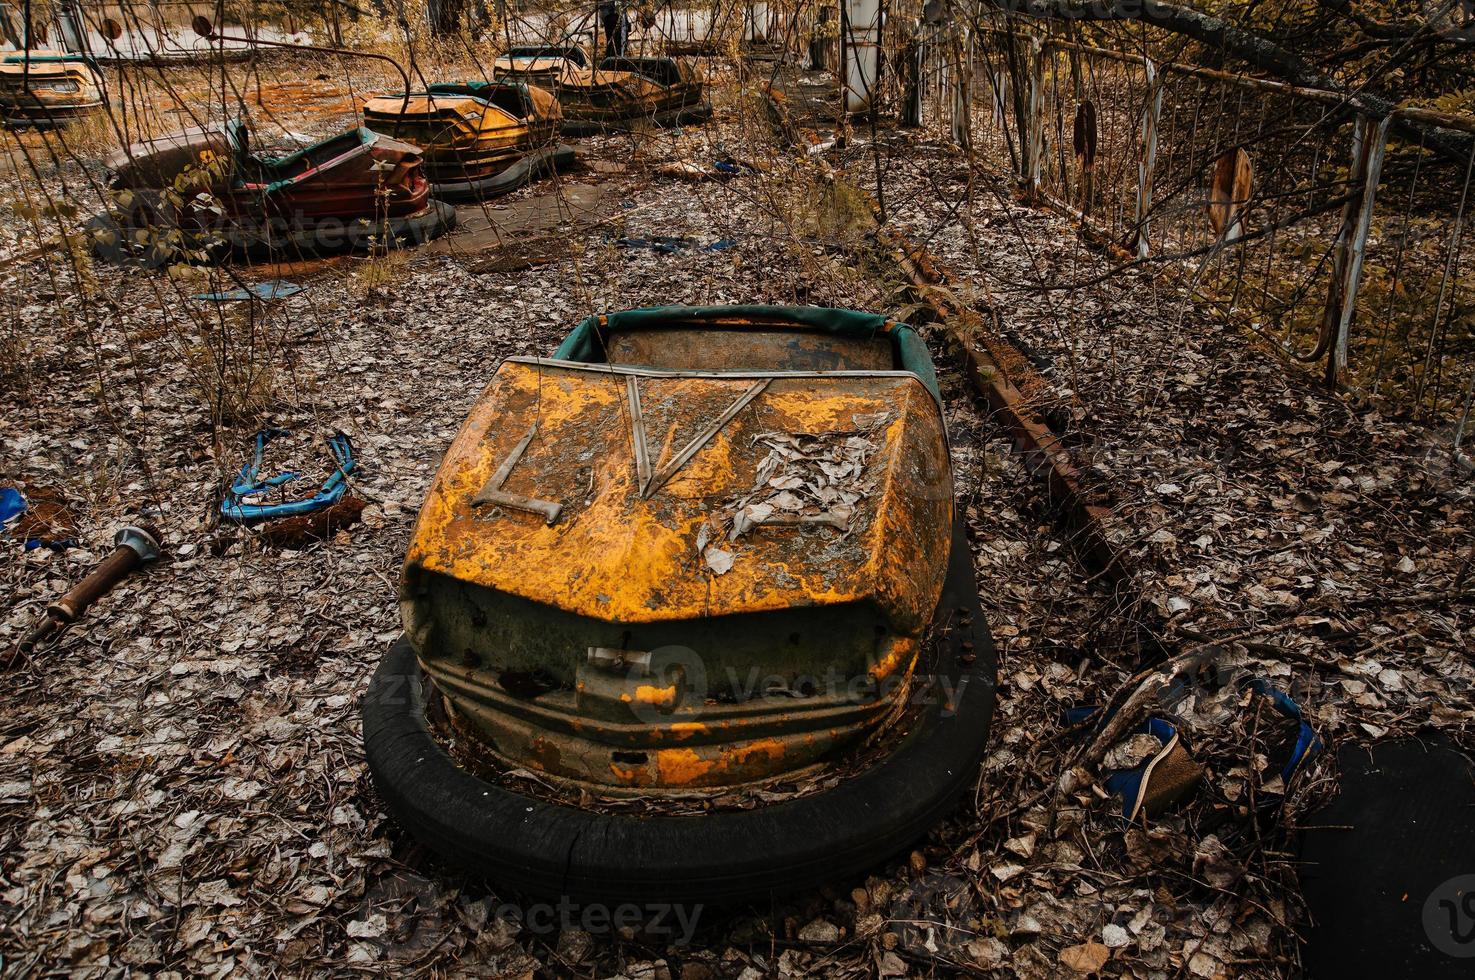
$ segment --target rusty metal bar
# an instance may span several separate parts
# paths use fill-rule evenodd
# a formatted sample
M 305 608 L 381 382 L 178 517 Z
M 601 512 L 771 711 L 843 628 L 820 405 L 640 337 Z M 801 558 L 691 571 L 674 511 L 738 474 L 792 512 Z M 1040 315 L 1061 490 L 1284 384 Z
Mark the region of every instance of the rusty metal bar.
M 556 502 L 546 501 L 496 489 L 484 488 L 472 502 L 477 505 L 493 505 L 536 514 L 542 516 L 549 525 L 555 523 L 561 514 L 562 505 Z
M 526 450 L 535 436 L 539 425 L 534 422 L 491 478 L 486 486 L 495 489 L 500 489 L 505 483 L 511 472 Z
M 632 441 L 637 473 L 638 491 L 643 498 L 651 479 L 651 465 L 637 377 L 631 375 L 626 377 L 627 397 L 631 417 Z
M 824 511 L 818 514 L 811 515 L 775 513 L 760 521 L 754 522 L 756 526 L 768 527 L 783 526 L 803 526 L 808 525 L 829 526 L 842 531 L 850 529 L 848 520 L 830 511 Z
M 537 433 L 539 423 L 535 421 L 472 501 L 472 506 L 494 505 L 537 514 L 544 517 L 548 524 L 553 524 L 561 514 L 562 504 L 554 502 L 545 501 L 505 491 L 502 487 Z
M 646 490 L 640 496 L 647 499 L 659 490 L 708 442 L 747 405 L 767 388 L 771 379 L 766 378 L 752 385 L 741 395 L 715 420 L 702 430 L 655 475 Z
M 156 559 L 159 555 L 161 534 L 155 528 L 128 526 L 118 531 L 114 539 L 115 550 L 88 575 L 57 600 L 47 607 L 44 615 L 22 639 L 5 663 L 7 667 L 31 652 L 42 642 L 57 635 L 84 615 L 90 606 L 113 589 L 120 581 L 137 568 Z
M 1335 388 L 1347 366 L 1349 328 L 1355 312 L 1368 236 L 1370 229 L 1392 116 L 1373 121 L 1358 113 L 1355 120 L 1352 148 L 1351 182 L 1362 189 L 1359 196 L 1346 204 L 1334 251 L 1332 281 L 1330 286 L 1323 327 L 1330 339 L 1325 379 L 1328 387 Z

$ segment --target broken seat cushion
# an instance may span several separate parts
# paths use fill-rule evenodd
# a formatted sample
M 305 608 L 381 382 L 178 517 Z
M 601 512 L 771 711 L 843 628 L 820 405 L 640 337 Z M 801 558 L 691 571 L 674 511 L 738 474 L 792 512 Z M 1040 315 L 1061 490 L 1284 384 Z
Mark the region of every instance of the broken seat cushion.
M 1370 746 L 1345 746 L 1339 753 L 1340 793 L 1328 806 L 1304 819 L 1300 877 L 1312 920 L 1303 955 L 1310 978 L 1382 977 L 1467 978 L 1475 974 L 1475 789 L 1468 758 L 1442 737 L 1394 740 Z

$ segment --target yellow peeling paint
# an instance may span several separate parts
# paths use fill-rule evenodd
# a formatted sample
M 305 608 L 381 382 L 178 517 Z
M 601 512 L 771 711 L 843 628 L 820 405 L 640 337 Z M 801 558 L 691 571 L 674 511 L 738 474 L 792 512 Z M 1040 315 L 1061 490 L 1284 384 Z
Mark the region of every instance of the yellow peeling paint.
M 638 623 L 767 611 L 791 607 L 874 603 L 887 615 L 895 639 L 872 675 L 883 678 L 912 656 L 942 589 L 952 517 L 951 483 L 937 406 L 919 380 L 901 377 L 775 379 L 648 500 L 638 489 L 625 379 L 605 371 L 504 362 L 452 445 L 423 506 L 407 558 L 407 568 L 422 569 L 599 620 Z M 885 419 L 873 435 L 878 486 L 858 504 L 848 535 L 830 529 L 760 528 L 723 547 L 735 553 L 731 571 L 712 576 L 695 547 L 700 529 L 728 500 L 751 492 L 767 449 L 754 441 L 762 432 L 852 433 L 862 418 Z M 754 383 L 751 379 L 660 377 L 639 379 L 652 466 L 656 472 Z M 470 504 L 535 420 L 538 431 L 503 486 L 506 491 L 562 504 L 563 512 L 553 526 L 534 514 Z
M 710 773 L 716 764 L 715 761 L 701 758 L 693 749 L 664 749 L 657 752 L 657 763 L 660 779 L 664 785 L 690 785 Z
M 640 703 L 659 707 L 668 708 L 675 705 L 678 688 L 674 685 L 667 687 L 658 687 L 651 685 L 640 685 L 636 687 L 635 700 Z
M 755 741 L 728 748 L 718 748 L 714 755 L 703 756 L 693 749 L 660 749 L 656 754 L 656 765 L 660 784 L 668 786 L 693 786 L 716 777 L 733 774 L 755 776 L 768 774 L 785 755 L 785 744 L 780 740 L 775 738 Z

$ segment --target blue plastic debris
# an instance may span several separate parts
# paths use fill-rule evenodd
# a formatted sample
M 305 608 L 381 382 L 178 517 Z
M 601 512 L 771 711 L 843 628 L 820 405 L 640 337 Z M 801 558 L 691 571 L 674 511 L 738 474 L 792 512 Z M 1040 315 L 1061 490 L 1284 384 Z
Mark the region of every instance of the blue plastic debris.
M 223 519 L 235 523 L 248 525 L 281 518 L 299 516 L 327 508 L 340 500 L 347 492 L 347 477 L 355 468 L 352 443 L 347 435 L 338 432 L 326 440 L 337 468 L 313 497 L 271 504 L 257 502 L 249 498 L 261 498 L 273 490 L 278 490 L 299 478 L 299 474 L 289 471 L 263 479 L 260 474 L 265 446 L 275 439 L 289 434 L 289 429 L 267 428 L 256 433 L 253 460 L 244 467 L 222 500 L 220 509 Z
M 198 294 L 192 297 L 197 300 L 214 302 L 243 301 L 252 299 L 269 300 L 280 299 L 292 296 L 303 291 L 303 287 L 297 284 L 281 280 L 268 280 L 245 287 L 226 291 Z
M 7 486 L 0 489 L 0 525 L 6 524 L 23 514 L 28 509 L 28 504 L 25 498 L 17 488 Z
M 1324 743 L 1307 721 L 1299 705 L 1284 692 L 1274 687 L 1266 679 L 1257 677 L 1250 682 L 1250 688 L 1258 694 L 1269 699 L 1274 709 L 1282 716 L 1298 724 L 1297 736 L 1281 773 L 1284 782 L 1289 782 L 1298 770 L 1317 756 L 1324 747 Z
M 649 238 L 622 237 L 615 240 L 615 246 L 622 248 L 647 248 L 663 254 L 675 254 L 694 244 L 691 239 L 678 237 L 654 236 Z

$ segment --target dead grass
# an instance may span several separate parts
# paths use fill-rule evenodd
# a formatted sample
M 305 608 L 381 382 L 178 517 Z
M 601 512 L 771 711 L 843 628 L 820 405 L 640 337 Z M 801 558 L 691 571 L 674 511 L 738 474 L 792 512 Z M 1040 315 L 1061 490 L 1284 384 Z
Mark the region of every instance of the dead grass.
M 367 296 L 394 286 L 405 279 L 410 261 L 410 253 L 400 248 L 376 254 L 359 260 L 351 279 L 351 290 L 359 296 Z

